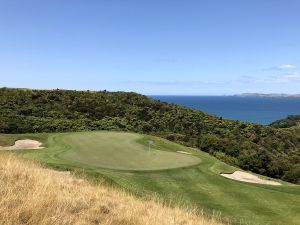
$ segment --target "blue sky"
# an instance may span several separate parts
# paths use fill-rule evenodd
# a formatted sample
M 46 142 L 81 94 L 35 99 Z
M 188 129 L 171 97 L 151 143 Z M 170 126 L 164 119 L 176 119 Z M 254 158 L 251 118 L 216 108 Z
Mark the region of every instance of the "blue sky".
M 145 94 L 196 95 L 217 95 L 250 92 L 279 93 L 300 93 L 300 0 L 250 0 L 246 1 L 236 0 L 183 0 L 69 0 L 0 0 L 0 86 L 38 88 L 38 89 L 51 88 L 134 91 Z

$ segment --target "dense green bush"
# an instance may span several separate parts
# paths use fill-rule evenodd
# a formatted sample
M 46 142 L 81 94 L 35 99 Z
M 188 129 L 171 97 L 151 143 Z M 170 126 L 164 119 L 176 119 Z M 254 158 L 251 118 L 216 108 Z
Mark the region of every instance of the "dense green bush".
M 62 132 L 69 131 L 98 130 L 119 130 L 154 134 L 188 146 L 196 147 L 213 155 L 222 160 L 248 170 L 277 178 L 283 178 L 288 181 L 297 182 L 300 178 L 299 172 L 294 165 L 300 164 L 300 133 L 299 128 L 277 129 L 270 126 L 264 126 L 225 119 L 207 114 L 200 111 L 162 102 L 134 93 L 117 92 L 113 93 L 104 91 L 100 92 L 56 90 L 28 90 L 1 88 L 0 93 L 0 133 L 7 133 Z
M 300 184 L 300 164 L 297 165 L 290 170 L 286 172 L 284 176 L 283 175 L 283 180 L 294 183 L 299 184 Z
M 278 120 L 270 124 L 272 127 L 279 128 L 289 128 L 295 126 L 299 123 L 300 123 L 300 115 L 289 115 L 288 117 L 284 119 Z

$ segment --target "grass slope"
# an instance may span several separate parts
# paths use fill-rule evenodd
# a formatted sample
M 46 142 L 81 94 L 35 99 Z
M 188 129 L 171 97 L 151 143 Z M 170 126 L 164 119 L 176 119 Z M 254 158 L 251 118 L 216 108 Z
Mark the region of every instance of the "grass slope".
M 54 225 L 52 224 L 67 225 L 144 225 L 170 224 L 177 225 L 213 225 L 222 224 L 215 219 L 206 217 L 196 213 L 192 209 L 172 208 L 163 205 L 156 200 L 142 201 L 123 192 L 104 185 L 94 185 L 75 177 L 44 168 L 27 160 L 23 160 L 10 154 L 1 154 L 0 161 L 0 224 L 11 225 Z
M 150 136 L 140 136 L 139 140 L 136 135 L 123 133 L 95 132 L 91 133 L 85 132 L 83 133 L 57 134 L 41 135 L 35 135 L 39 140 L 44 139 L 47 148 L 43 150 L 29 151 L 19 151 L 24 157 L 37 160 L 62 169 L 77 169 L 84 168 L 86 173 L 95 177 L 99 176 L 104 177 L 127 190 L 140 196 L 150 196 L 154 194 L 167 201 L 171 200 L 174 205 L 185 204 L 198 208 L 199 210 L 204 209 L 208 212 L 220 211 L 224 217 L 228 218 L 235 223 L 260 224 L 300 224 L 300 186 L 285 183 L 281 186 L 272 186 L 246 183 L 230 180 L 220 176 L 219 172 L 227 172 L 234 171 L 235 169 L 203 152 L 190 148 L 184 147 L 166 140 Z M 136 159 L 136 168 L 133 170 L 120 170 L 120 166 L 130 169 L 134 166 L 120 161 L 115 169 L 111 169 L 103 168 L 103 162 L 106 160 L 116 166 L 116 161 L 111 161 L 110 157 L 116 153 L 121 154 L 117 151 L 124 146 L 131 147 L 137 151 L 141 151 L 147 156 L 146 146 L 149 139 L 157 141 L 154 148 L 160 151 L 172 152 L 181 151 L 192 152 L 194 157 L 198 157 L 201 163 L 187 167 L 159 170 L 155 167 L 156 165 L 150 163 L 146 169 L 141 166 Z M 83 150 L 79 136 L 85 139 L 91 139 L 92 148 L 87 148 L 83 151 L 93 151 L 94 153 L 98 151 L 105 151 L 99 155 L 105 158 L 99 160 L 99 165 L 85 163 L 90 160 L 90 156 L 83 157 L 79 162 L 79 155 L 83 156 L 84 152 L 78 153 L 79 149 Z M 163 167 L 175 167 L 172 161 L 165 158 Z M 115 147 L 110 150 L 114 153 L 110 155 L 107 151 L 110 149 L 109 142 Z M 103 135 L 109 138 L 105 141 L 99 141 Z M 126 138 L 128 135 L 135 138 L 128 142 Z M 185 155 L 174 153 L 181 156 L 186 163 Z M 77 160 L 73 160 L 71 152 L 75 155 Z M 130 154 L 130 157 L 136 158 L 135 154 Z M 99 149 L 95 148 L 95 145 L 99 145 Z M 137 146 L 140 146 L 140 150 L 136 150 Z M 151 167 L 157 169 L 149 171 Z M 121 148 L 116 148 L 117 144 Z M 73 140 L 72 144 L 68 142 Z

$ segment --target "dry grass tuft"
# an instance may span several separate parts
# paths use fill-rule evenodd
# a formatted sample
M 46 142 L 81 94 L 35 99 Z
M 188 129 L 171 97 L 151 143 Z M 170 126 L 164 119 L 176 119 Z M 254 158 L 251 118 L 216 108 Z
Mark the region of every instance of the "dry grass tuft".
M 44 168 L 34 163 L 18 158 L 14 155 L 0 154 L 0 224 L 10 225 L 27 224 L 38 224 L 40 225 L 57 224 L 61 225 L 65 224 L 80 225 L 87 224 L 124 225 L 200 225 L 215 225 L 220 223 L 213 219 L 208 219 L 201 215 L 198 215 L 192 210 L 176 208 L 172 209 L 162 205 L 155 201 L 143 201 L 135 198 L 123 192 L 101 185 L 94 185 L 65 173 L 61 173 Z

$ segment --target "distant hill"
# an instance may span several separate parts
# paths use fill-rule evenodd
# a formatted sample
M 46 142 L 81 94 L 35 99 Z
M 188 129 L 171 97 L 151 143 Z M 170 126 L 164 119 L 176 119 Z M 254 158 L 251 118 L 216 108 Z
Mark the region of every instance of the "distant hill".
M 0 133 L 22 133 L 55 132 L 94 130 L 119 130 L 153 134 L 189 146 L 195 147 L 207 152 L 226 162 L 260 174 L 282 179 L 295 183 L 300 182 L 300 132 L 298 128 L 288 129 L 278 129 L 270 126 L 266 126 L 229 120 L 207 114 L 200 111 L 154 100 L 148 97 L 134 93 L 118 92 L 92 91 L 44 90 L 29 90 L 1 88 L 0 93 Z

